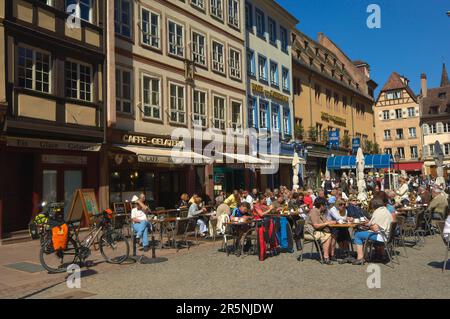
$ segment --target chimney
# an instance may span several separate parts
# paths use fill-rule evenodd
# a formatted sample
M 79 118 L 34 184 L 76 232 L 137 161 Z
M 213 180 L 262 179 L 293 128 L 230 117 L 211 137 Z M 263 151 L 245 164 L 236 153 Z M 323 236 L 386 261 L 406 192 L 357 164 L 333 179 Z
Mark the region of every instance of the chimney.
M 421 74 L 421 89 L 422 97 L 425 98 L 427 97 L 427 78 L 426 74 L 422 73 L 424 74 Z

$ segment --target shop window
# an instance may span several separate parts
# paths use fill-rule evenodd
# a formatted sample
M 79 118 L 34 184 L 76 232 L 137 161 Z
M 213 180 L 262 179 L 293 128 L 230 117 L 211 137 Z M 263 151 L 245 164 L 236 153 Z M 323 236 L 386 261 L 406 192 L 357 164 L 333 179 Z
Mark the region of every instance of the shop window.
M 55 202 L 57 201 L 57 171 L 55 170 L 44 170 L 43 173 L 43 177 L 42 200 L 48 203 Z

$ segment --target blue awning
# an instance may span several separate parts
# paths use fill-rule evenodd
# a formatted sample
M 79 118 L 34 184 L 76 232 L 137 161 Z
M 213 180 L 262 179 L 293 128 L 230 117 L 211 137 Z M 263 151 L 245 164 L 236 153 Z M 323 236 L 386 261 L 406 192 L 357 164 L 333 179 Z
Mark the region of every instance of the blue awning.
M 329 170 L 352 169 L 356 169 L 356 156 L 335 156 L 327 158 L 327 167 Z M 387 154 L 381 155 L 365 155 L 365 168 L 373 168 L 378 169 L 389 168 L 393 166 L 393 159 L 391 155 Z

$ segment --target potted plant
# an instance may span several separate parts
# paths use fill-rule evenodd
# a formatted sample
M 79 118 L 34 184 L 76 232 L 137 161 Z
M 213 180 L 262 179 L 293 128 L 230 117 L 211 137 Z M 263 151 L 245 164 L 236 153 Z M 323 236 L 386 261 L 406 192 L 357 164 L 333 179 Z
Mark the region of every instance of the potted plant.
M 314 142 L 318 141 L 317 140 L 317 129 L 315 127 L 311 126 L 308 131 L 309 139 Z

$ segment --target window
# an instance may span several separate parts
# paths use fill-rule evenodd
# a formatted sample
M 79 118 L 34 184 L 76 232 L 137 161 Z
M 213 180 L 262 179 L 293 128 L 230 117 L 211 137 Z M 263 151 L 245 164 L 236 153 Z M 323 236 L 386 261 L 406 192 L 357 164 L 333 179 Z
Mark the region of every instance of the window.
M 401 98 L 401 90 L 398 90 L 394 91 L 390 91 L 385 93 L 385 95 L 386 99 L 390 100 L 394 99 L 398 99 Z
M 38 1 L 49 6 L 53 6 L 53 1 L 55 0 L 40 0 Z
M 249 97 L 248 100 L 248 127 L 251 128 L 255 128 L 256 126 L 255 112 L 256 106 L 256 99 L 254 98 Z
M 256 66 L 255 55 L 253 51 L 249 50 L 247 52 L 247 72 L 249 76 L 255 77 L 256 75 Z
M 271 109 L 271 126 L 274 131 L 279 132 L 280 130 L 280 125 L 279 106 L 275 105 L 273 105 Z
M 130 0 L 115 0 L 114 5 L 115 27 L 115 33 L 127 37 L 131 37 L 131 5 Z
M 268 59 L 263 56 L 259 55 L 258 57 L 259 73 L 259 79 L 265 81 L 267 81 L 268 80 L 267 60 Z
M 193 125 L 196 126 L 206 127 L 207 125 L 207 103 L 206 92 L 198 90 L 194 90 L 193 93 Z
M 410 148 L 411 158 L 413 159 L 417 159 L 419 155 L 418 152 L 418 147 L 416 146 L 411 146 Z
M 430 144 L 429 147 L 430 152 L 429 153 L 430 156 L 434 156 L 435 150 L 435 146 L 434 144 Z
M 192 5 L 201 9 L 205 9 L 205 5 L 204 0 L 192 0 L 190 1 Z
M 214 128 L 221 130 L 225 130 L 225 99 L 221 97 L 215 96 L 214 95 L 213 116 L 213 120 Z
M 242 105 L 241 103 L 236 101 L 232 101 L 231 103 L 232 109 L 232 128 L 234 133 L 242 133 Z
M 392 149 L 390 148 L 385 148 L 384 151 L 385 154 L 389 154 L 392 155 Z
M 290 92 L 290 78 L 289 69 L 282 67 L 282 89 L 285 91 Z
M 288 49 L 289 45 L 288 36 L 287 30 L 283 27 L 280 27 L 280 34 L 281 50 L 286 53 L 288 53 Z
M 416 128 L 414 127 L 412 127 L 408 129 L 410 139 L 411 138 L 415 138 L 417 137 L 416 132 Z
M 408 110 L 408 117 L 415 117 L 415 108 L 413 107 L 409 107 Z
M 445 99 L 446 97 L 446 92 L 441 92 L 438 94 L 438 98 L 441 99 Z
M 267 102 L 263 101 L 260 101 L 259 116 L 260 124 L 259 122 L 259 127 L 262 129 L 267 129 L 268 127 L 267 122 L 268 110 L 268 106 Z
M 279 85 L 279 79 L 278 68 L 278 64 L 274 62 L 271 61 L 270 64 L 270 82 L 272 86 L 278 87 Z
M 435 124 L 430 124 L 429 127 L 429 133 L 432 134 L 436 134 L 437 132 L 437 125 Z
M 123 113 L 132 113 L 131 104 L 132 106 L 132 82 L 131 84 L 132 79 L 131 72 L 129 71 L 116 68 L 116 111 Z
M 237 0 L 228 0 L 228 23 L 232 26 L 238 28 L 239 28 L 239 1 Z
M 235 79 L 240 79 L 241 77 L 241 69 L 240 64 L 241 66 L 240 57 L 240 52 L 234 49 L 230 48 L 229 52 L 230 56 L 229 64 L 230 70 L 230 77 L 237 78 Z
M 247 30 L 252 31 L 253 27 L 253 15 L 252 8 L 251 4 L 247 3 L 245 5 L 245 21 Z
M 384 130 L 384 139 L 387 140 L 391 140 L 391 131 L 389 130 Z
M 429 114 L 438 114 L 439 112 L 439 106 L 431 106 L 429 110 Z
M 400 140 L 404 138 L 403 131 L 403 129 L 396 129 L 396 139 L 400 139 Z
M 213 40 L 212 51 L 213 49 L 212 59 L 213 61 L 212 66 L 213 70 L 223 73 L 225 72 L 224 65 L 224 45 L 218 42 L 214 41 Z
M 405 159 L 405 152 L 403 147 L 398 147 L 397 150 L 397 152 L 400 157 L 400 159 Z
M 141 12 L 142 22 L 142 43 L 150 46 L 157 49 L 160 49 L 160 17 L 159 15 L 148 10 L 143 7 Z
M 256 22 L 256 27 L 257 35 L 261 37 L 265 37 L 265 17 L 263 12 L 258 9 L 257 8 L 255 12 Z
M 277 29 L 275 21 L 269 17 L 268 20 L 269 42 L 270 41 L 271 44 L 276 45 L 277 37 Z
M 93 6 L 94 1 L 92 0 L 66 0 L 66 8 L 70 6 L 71 5 L 76 5 L 77 9 L 78 10 L 75 11 L 80 13 L 80 19 L 90 22 L 93 22 L 93 12 L 94 4 Z
M 389 120 L 390 118 L 390 112 L 388 111 L 383 111 L 383 120 Z
M 222 20 L 223 18 L 223 5 L 222 0 L 210 0 L 210 7 L 211 15 Z
M 71 61 L 65 61 L 65 66 L 66 96 L 70 98 L 88 101 L 92 101 L 92 69 L 89 65 Z
M 319 84 L 315 84 L 315 102 L 319 104 L 320 106 L 321 104 L 321 86 Z
M 18 49 L 18 78 L 19 86 L 21 87 L 46 93 L 50 93 L 50 54 L 30 48 L 20 47 Z
M 450 122 L 445 122 L 447 123 L 443 123 L 443 132 L 446 133 L 450 133 Z
M 327 89 L 326 90 L 326 106 L 330 108 L 331 106 L 331 97 L 332 95 L 331 90 Z
M 180 57 L 184 57 L 184 45 L 183 47 L 184 39 L 184 27 L 172 21 L 168 21 L 169 37 L 169 54 L 175 55 Z
M 185 87 L 180 85 L 174 84 L 170 84 L 170 121 L 176 123 L 185 124 Z
M 395 110 L 396 118 L 397 119 L 401 119 L 402 117 L 402 109 L 397 109 Z
M 284 108 L 283 111 L 283 131 L 285 135 L 291 135 L 291 123 L 290 112 L 289 108 Z
M 201 34 L 196 32 L 192 32 L 192 51 L 193 59 L 194 63 L 205 66 L 206 64 L 205 43 L 205 36 Z
M 450 155 L 450 143 L 445 143 L 444 146 L 444 155 Z
M 157 119 L 161 119 L 161 113 L 162 108 L 161 101 L 161 83 L 160 79 L 151 77 L 144 75 L 143 78 L 143 98 L 144 116 L 150 118 Z

